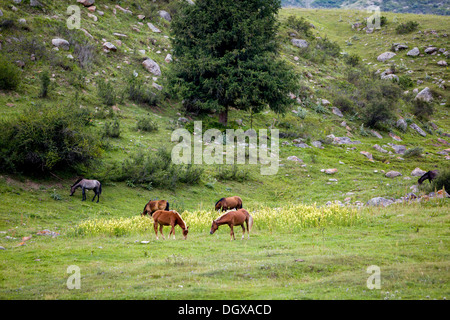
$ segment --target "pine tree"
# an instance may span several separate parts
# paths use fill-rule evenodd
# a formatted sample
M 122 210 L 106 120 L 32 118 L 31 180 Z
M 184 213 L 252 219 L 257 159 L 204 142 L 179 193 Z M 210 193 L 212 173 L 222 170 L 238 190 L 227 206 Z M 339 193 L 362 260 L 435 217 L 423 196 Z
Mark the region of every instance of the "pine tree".
M 228 109 L 232 107 L 242 110 L 251 110 L 255 114 L 268 106 L 277 113 L 283 113 L 292 102 L 287 93 L 297 90 L 298 82 L 295 74 L 286 63 L 278 57 L 278 46 L 276 34 L 278 26 L 276 15 L 280 7 L 280 0 L 197 0 L 193 6 L 182 1 L 172 22 L 174 56 L 175 58 L 169 76 L 169 85 L 173 93 L 198 110 L 219 112 L 219 121 L 226 126 L 228 119 Z

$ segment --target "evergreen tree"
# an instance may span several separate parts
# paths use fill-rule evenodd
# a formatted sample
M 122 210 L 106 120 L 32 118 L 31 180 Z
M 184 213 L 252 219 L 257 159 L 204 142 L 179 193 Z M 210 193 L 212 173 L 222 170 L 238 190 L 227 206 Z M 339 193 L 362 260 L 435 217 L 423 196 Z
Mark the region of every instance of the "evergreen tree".
M 227 125 L 229 107 L 251 111 L 256 114 L 268 105 L 276 113 L 283 113 L 292 102 L 287 93 L 297 91 L 298 82 L 295 74 L 286 63 L 277 57 L 278 49 L 276 34 L 278 25 L 276 15 L 280 7 L 280 0 L 197 0 L 193 6 L 182 0 L 172 23 L 174 55 L 175 59 L 169 74 L 169 86 L 173 92 L 197 110 L 214 111 L 219 113 L 219 120 L 222 124 Z

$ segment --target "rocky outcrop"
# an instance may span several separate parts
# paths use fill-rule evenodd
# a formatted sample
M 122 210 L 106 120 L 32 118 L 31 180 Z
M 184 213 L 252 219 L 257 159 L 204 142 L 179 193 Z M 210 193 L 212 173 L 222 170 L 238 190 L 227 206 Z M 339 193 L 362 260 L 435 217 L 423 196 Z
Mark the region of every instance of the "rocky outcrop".
M 419 99 L 423 100 L 427 102 L 429 102 L 433 100 L 433 97 L 431 91 L 428 87 L 426 87 L 417 94 L 415 98 L 416 100 Z
M 306 48 L 310 45 L 309 44 L 306 40 L 299 39 L 293 38 L 295 39 L 291 39 L 292 44 L 297 47 L 302 48 Z
M 396 56 L 396 54 L 392 52 L 387 52 L 380 54 L 377 58 L 378 61 L 383 62 L 384 62 L 391 59 Z
M 142 63 L 145 69 L 151 73 L 157 76 L 159 76 L 161 75 L 161 71 L 159 66 L 156 62 L 149 58 L 146 58 Z
M 426 137 L 427 133 L 426 135 L 425 131 L 420 128 L 417 124 L 413 123 L 411 125 L 410 123 L 410 128 L 414 129 L 417 133 L 418 132 L 421 136 Z

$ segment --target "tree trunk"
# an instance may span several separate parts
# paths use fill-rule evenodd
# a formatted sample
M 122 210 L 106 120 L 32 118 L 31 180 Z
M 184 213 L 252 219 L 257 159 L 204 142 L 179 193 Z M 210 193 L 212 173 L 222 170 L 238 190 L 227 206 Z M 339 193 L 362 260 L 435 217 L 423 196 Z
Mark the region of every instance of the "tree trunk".
M 225 126 L 225 127 L 227 126 L 228 116 L 228 107 L 224 107 L 226 108 L 220 112 L 219 115 L 219 122 Z

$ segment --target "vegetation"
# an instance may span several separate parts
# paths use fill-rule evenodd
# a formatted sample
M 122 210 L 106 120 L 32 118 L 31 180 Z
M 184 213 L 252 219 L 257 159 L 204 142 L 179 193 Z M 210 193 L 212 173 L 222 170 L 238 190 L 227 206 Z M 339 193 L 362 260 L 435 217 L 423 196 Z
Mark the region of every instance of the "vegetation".
M 18 86 L 20 82 L 19 69 L 7 60 L 0 56 L 0 89 L 5 90 L 15 90 Z
M 399 24 L 396 28 L 396 32 L 399 34 L 405 34 L 410 33 L 417 30 L 417 29 L 419 25 L 420 24 L 415 21 L 407 21 L 409 22 Z

